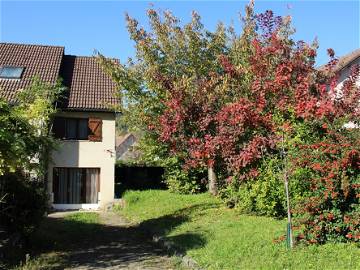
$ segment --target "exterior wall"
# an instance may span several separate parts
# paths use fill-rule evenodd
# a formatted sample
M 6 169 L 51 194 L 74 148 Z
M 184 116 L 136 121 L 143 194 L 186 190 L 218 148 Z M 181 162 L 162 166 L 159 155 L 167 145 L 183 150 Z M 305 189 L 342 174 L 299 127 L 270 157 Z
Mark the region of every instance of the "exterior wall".
M 114 180 L 115 176 L 114 167 L 116 157 L 115 148 L 115 114 L 110 113 L 90 112 L 62 112 L 57 114 L 60 116 L 66 117 L 85 118 L 94 117 L 102 119 L 102 142 L 94 142 L 87 140 L 72 140 L 62 141 L 58 147 L 58 149 L 51 154 L 51 160 L 49 164 L 48 177 L 48 190 L 51 196 L 51 202 L 53 202 L 53 167 L 65 167 L 100 168 L 100 192 L 98 205 L 53 205 L 54 207 L 59 209 L 84 208 L 92 208 L 103 207 L 114 200 Z

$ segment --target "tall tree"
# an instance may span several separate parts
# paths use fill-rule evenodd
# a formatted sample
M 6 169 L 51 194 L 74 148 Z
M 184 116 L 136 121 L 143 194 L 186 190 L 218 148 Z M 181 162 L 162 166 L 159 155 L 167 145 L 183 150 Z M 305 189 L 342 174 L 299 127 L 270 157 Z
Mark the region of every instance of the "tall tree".
M 179 20 L 168 11 L 161 14 L 153 9 L 148 9 L 150 32 L 139 26 L 138 22 L 127 15 L 126 18 L 131 39 L 135 42 L 136 52 L 136 62 L 130 59 L 126 65 L 116 65 L 99 54 L 99 57 L 104 66 L 112 75 L 120 87 L 123 104 L 122 111 L 130 126 L 141 129 L 152 135 L 168 148 L 168 152 L 179 156 L 186 160 L 188 156 L 189 139 L 193 138 L 213 136 L 215 131 L 208 116 L 213 111 L 220 107 L 221 100 L 223 96 L 216 80 L 208 82 L 209 75 L 217 73 L 221 65 L 217 60 L 219 56 L 227 53 L 227 44 L 229 40 L 223 25 L 219 24 L 215 33 L 205 30 L 197 13 L 193 11 L 191 22 L 182 26 Z M 214 154 L 209 152 L 204 165 L 209 167 L 209 176 L 211 192 L 216 194 L 216 178 L 213 172 L 214 162 Z

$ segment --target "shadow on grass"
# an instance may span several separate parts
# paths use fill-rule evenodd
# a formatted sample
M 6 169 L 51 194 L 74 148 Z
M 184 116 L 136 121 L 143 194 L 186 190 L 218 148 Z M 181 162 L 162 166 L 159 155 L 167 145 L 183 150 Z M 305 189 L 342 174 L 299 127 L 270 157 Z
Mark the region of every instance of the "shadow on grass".
M 206 214 L 205 210 L 213 209 L 218 207 L 218 204 L 214 203 L 203 203 L 199 204 L 195 204 L 191 206 L 177 210 L 171 214 L 167 215 L 154 219 L 150 219 L 146 220 L 139 224 L 139 228 L 141 228 L 144 230 L 150 230 L 152 234 L 156 234 L 162 236 L 167 234 L 183 223 L 188 222 L 194 214 L 198 217 Z
M 58 269 L 82 267 L 83 269 L 110 268 L 114 269 L 123 268 L 138 269 L 136 268 L 157 269 L 168 269 L 172 266 L 164 266 L 164 256 L 168 253 L 152 242 L 150 237 L 154 234 L 161 235 L 165 235 L 183 223 L 188 221 L 194 212 L 200 212 L 205 209 L 216 207 L 216 205 L 206 204 L 200 204 L 179 210 L 172 214 L 157 218 L 147 220 L 137 225 L 121 226 L 111 226 L 95 223 L 90 223 L 64 218 L 55 218 L 47 217 L 38 230 L 33 236 L 30 243 L 32 248 L 29 251 L 31 257 L 40 257 L 38 261 L 43 259 L 44 255 L 55 254 L 55 258 L 50 256 L 46 262 L 41 262 L 42 269 Z M 192 233 L 186 233 L 166 238 L 180 248 L 178 251 L 185 253 L 189 249 L 199 248 L 205 245 L 206 241 L 200 234 Z

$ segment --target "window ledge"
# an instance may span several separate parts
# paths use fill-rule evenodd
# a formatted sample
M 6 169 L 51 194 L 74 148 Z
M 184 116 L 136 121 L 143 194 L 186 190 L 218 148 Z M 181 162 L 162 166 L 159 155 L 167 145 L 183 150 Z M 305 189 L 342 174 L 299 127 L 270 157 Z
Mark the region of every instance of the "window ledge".
M 90 140 L 87 140 L 83 139 L 85 140 L 77 139 L 60 139 L 61 142 L 90 142 Z
M 71 139 L 68 140 L 64 139 L 58 139 L 62 142 L 101 142 L 103 141 L 99 141 L 85 140 Z
M 4 80 L 9 81 L 7 80 L 16 81 L 21 81 L 21 78 L 12 78 L 8 77 L 10 78 L 4 77 L 0 77 L 0 80 L 2 80 L 6 81 Z

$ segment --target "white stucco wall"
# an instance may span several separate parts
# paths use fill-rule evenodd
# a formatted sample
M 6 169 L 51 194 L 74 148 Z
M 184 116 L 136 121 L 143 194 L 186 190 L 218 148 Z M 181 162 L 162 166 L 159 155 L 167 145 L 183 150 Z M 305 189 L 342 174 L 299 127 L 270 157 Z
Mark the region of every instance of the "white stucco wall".
M 52 192 L 53 188 L 52 182 L 53 176 L 53 167 L 60 167 L 100 168 L 100 186 L 99 207 L 103 207 L 114 200 L 114 177 L 115 170 L 114 166 L 116 157 L 115 148 L 115 114 L 110 113 L 90 112 L 63 112 L 58 114 L 58 116 L 82 118 L 97 117 L 102 119 L 102 142 L 94 142 L 86 140 L 76 140 L 62 141 L 58 147 L 58 149 L 51 154 L 52 161 L 50 161 L 48 173 L 48 189 L 52 200 L 53 198 Z M 71 207 L 60 206 L 57 208 L 69 208 Z M 85 204 L 82 208 L 87 208 Z

